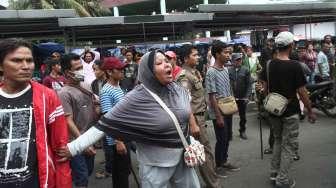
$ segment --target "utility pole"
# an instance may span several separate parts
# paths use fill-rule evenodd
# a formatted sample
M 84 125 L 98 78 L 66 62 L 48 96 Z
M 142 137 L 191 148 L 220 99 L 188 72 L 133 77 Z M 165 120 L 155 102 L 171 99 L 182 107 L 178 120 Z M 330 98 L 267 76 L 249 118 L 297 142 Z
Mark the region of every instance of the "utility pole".
M 118 17 L 119 16 L 119 12 L 118 7 L 113 7 L 113 12 L 115 17 Z
M 166 14 L 166 4 L 165 0 L 160 0 L 160 5 L 161 15 L 162 15 Z

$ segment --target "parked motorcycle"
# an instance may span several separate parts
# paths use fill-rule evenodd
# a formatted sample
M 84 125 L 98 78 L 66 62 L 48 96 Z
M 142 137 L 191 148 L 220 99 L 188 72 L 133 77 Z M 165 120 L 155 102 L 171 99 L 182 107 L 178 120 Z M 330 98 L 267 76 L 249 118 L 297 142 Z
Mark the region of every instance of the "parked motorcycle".
M 312 105 L 312 107 L 317 109 L 321 111 L 330 117 L 336 118 L 336 95 L 335 90 L 336 92 L 335 82 L 333 81 L 325 81 L 315 84 L 310 84 L 306 86 L 307 89 L 309 93 L 309 97 L 311 101 Z

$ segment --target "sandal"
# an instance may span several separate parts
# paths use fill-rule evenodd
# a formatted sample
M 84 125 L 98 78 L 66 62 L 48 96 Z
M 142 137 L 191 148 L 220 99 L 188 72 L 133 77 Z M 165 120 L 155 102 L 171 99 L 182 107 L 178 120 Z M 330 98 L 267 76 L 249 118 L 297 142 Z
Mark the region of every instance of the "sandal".
M 274 151 L 270 148 L 264 150 L 264 154 L 272 154 L 273 152 Z

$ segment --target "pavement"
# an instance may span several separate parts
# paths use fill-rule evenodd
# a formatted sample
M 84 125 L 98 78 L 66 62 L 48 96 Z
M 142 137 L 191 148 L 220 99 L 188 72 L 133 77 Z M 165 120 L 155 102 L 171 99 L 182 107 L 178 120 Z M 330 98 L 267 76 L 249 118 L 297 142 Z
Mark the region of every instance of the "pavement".
M 296 180 L 296 188 L 336 188 L 336 119 L 329 118 L 317 111 L 318 121 L 314 124 L 309 124 L 306 119 L 300 123 L 299 150 L 300 160 L 294 163 L 291 174 Z M 233 127 L 234 136 L 229 148 L 229 160 L 233 163 L 238 165 L 242 169 L 238 172 L 230 173 L 228 177 L 222 180 L 223 187 L 228 188 L 271 188 L 274 186 L 269 182 L 270 155 L 266 155 L 261 160 L 260 147 L 260 140 L 259 121 L 257 117 L 257 110 L 254 104 L 249 105 L 247 116 L 247 132 L 248 140 L 243 140 L 238 137 L 239 121 L 239 117 L 234 115 Z M 91 177 L 89 187 L 112 188 L 112 182 L 111 178 L 101 179 L 95 179 L 94 174 Z M 264 148 L 268 146 L 268 141 L 269 129 L 266 123 L 262 121 L 263 144 Z M 104 160 L 102 150 L 98 150 L 96 158 L 95 170 L 104 167 L 99 163 Z M 211 141 L 213 147 L 215 143 L 215 136 L 211 122 L 208 122 L 208 135 Z M 131 174 L 130 179 L 130 188 L 137 188 L 134 178 Z M 133 169 L 138 172 L 137 164 L 135 155 L 132 152 L 133 162 Z M 202 185 L 204 185 L 203 181 L 201 180 Z

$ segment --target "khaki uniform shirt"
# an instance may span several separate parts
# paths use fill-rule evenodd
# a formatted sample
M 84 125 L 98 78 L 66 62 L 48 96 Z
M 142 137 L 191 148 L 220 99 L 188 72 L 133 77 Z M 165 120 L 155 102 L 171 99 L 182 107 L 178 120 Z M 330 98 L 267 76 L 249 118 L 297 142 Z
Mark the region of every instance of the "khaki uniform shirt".
M 203 113 L 205 112 L 207 107 L 206 105 L 205 96 L 205 92 L 202 83 L 203 80 L 200 73 L 197 69 L 193 69 L 185 65 L 182 67 L 183 69 L 176 79 L 177 83 L 178 83 L 182 86 L 188 90 L 191 96 L 191 104 L 192 112 L 195 114 L 199 113 Z

